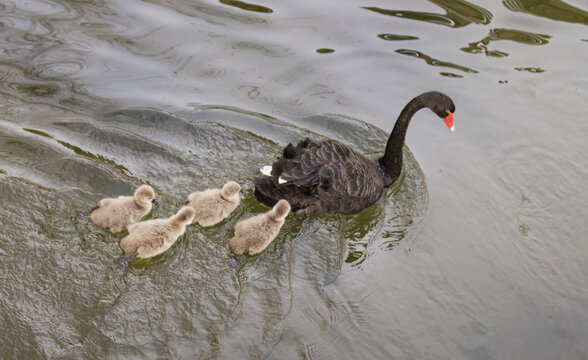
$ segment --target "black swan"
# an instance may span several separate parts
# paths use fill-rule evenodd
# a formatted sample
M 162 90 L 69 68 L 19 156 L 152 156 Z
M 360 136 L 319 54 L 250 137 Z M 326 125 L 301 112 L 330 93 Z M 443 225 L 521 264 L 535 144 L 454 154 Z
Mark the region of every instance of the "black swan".
M 427 107 L 444 120 L 450 130 L 454 132 L 453 115 L 456 106 L 447 95 L 437 91 L 430 91 L 422 94 L 414 98 L 405 106 L 397 120 L 387 143 L 384 156 L 378 159 L 369 159 L 341 142 L 333 140 L 314 142 L 307 138 L 295 146 L 289 144 L 283 151 L 283 156 L 273 163 L 271 171 L 254 179 L 256 198 L 265 205 L 272 206 L 281 199 L 286 199 L 290 204 L 297 217 L 320 214 L 333 213 L 348 214 L 358 212 L 374 204 L 382 195 L 387 187 L 394 183 L 401 173 L 403 156 L 403 146 L 408 125 L 413 115 L 422 108 Z

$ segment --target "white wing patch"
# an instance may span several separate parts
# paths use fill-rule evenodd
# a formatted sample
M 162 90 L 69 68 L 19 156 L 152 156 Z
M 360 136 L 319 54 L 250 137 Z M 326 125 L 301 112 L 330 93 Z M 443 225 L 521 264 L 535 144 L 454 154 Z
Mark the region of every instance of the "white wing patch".
M 271 176 L 272 166 L 263 166 L 260 170 L 262 174 L 267 176 Z
M 260 170 L 262 174 L 267 176 L 271 176 L 272 166 L 263 166 Z M 280 184 L 283 184 L 287 182 L 280 177 L 278 180 L 279 185 Z

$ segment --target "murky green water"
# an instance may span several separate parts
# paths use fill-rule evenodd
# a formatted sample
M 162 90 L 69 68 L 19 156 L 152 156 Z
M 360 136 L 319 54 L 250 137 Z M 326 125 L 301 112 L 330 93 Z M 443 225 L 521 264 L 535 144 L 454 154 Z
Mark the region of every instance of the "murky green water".
M 588 123 L 586 119 L 588 92 L 588 7 L 582 1 L 512 0 L 473 3 L 460 0 L 277 2 L 159 0 L 147 1 L 0 1 L 0 359 L 48 358 L 293 359 L 582 359 L 588 357 L 588 246 L 585 241 L 588 195 Z M 100 198 L 129 194 L 141 183 L 153 185 L 160 203 L 148 217 L 167 217 L 176 212 L 191 191 L 220 186 L 230 179 L 246 184 L 262 165 L 269 164 L 286 144 L 307 136 L 339 139 L 372 156 L 380 155 L 395 118 L 411 97 L 428 90 L 442 90 L 456 102 L 454 135 L 429 111 L 418 112 L 408 131 L 404 175 L 378 204 L 354 216 L 320 216 L 301 223 L 290 216 L 282 232 L 266 251 L 248 259 L 236 270 L 228 268 L 228 242 L 237 221 L 266 210 L 249 192 L 231 218 L 211 228 L 192 227 L 169 251 L 154 259 L 135 261 L 123 272 L 114 267 L 123 234 L 113 235 L 76 216 L 76 210 L 92 207 Z

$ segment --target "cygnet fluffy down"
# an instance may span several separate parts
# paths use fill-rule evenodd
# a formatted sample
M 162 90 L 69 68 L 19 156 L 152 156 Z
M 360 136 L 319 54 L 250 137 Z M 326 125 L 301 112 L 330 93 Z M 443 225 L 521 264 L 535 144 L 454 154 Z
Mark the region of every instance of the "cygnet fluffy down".
M 251 255 L 256 254 L 264 250 L 277 236 L 291 208 L 290 204 L 285 200 L 279 200 L 272 209 L 265 213 L 260 214 L 240 222 L 235 226 L 235 235 L 230 241 L 230 247 L 235 254 L 246 254 Z
M 211 226 L 218 223 L 230 215 L 235 209 L 239 205 L 240 199 L 239 193 L 241 188 L 238 183 L 231 181 L 224 185 L 222 189 L 208 189 L 204 191 L 198 191 L 194 192 L 188 196 L 188 201 L 186 205 L 194 208 L 195 212 L 193 223 L 197 223 L 202 226 Z
M 134 257 L 143 258 L 149 258 L 160 254 L 168 250 L 185 231 L 187 225 L 191 224 L 193 218 L 195 213 L 192 207 L 184 206 L 174 215 L 167 219 L 158 219 L 150 220 L 134 224 L 128 227 L 130 233 L 120 241 L 120 246 L 128 256 L 128 260 Z
M 101 200 L 98 205 L 90 214 L 92 221 L 99 226 L 107 229 L 114 233 L 122 231 L 130 225 L 135 223 L 150 212 L 152 208 L 152 202 L 155 198 L 155 194 L 151 186 L 147 185 L 142 185 L 135 191 L 134 196 L 120 196 L 117 198 L 106 198 Z

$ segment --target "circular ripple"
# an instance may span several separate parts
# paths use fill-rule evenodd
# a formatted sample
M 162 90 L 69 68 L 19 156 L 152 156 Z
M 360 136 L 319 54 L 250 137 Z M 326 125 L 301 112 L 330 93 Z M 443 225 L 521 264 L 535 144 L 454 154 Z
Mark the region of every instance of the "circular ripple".
M 68 61 L 63 61 L 47 63 L 35 66 L 31 73 L 43 79 L 60 79 L 67 76 L 72 76 L 78 73 L 84 69 L 86 64 L 81 60 L 66 60 Z

